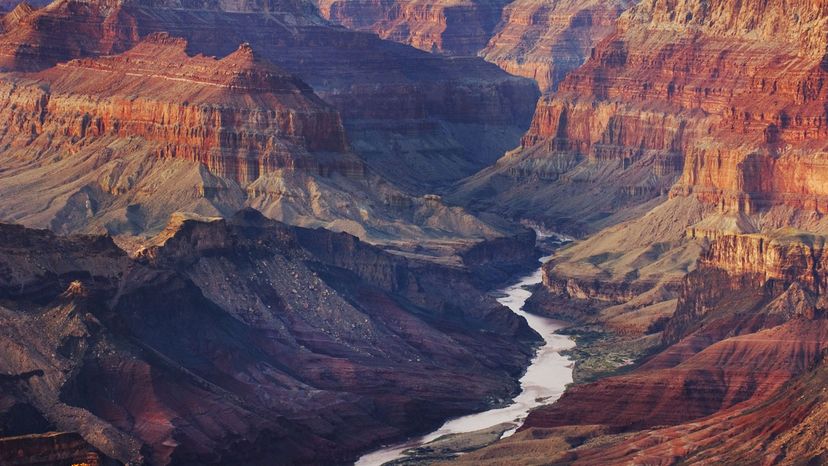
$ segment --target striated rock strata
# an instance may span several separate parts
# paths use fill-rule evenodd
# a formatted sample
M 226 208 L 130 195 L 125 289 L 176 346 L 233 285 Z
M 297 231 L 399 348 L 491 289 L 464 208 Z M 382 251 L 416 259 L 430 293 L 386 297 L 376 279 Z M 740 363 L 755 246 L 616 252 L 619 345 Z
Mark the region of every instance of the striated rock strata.
M 4 145 L 0 194 L 16 199 L 0 207 L 1 218 L 61 232 L 105 232 L 122 235 L 140 235 L 157 232 L 173 212 L 185 211 L 204 216 L 228 216 L 244 206 L 254 206 L 275 219 L 306 226 L 325 226 L 379 241 L 437 238 L 476 241 L 512 234 L 503 222 L 484 222 L 460 209 L 445 206 L 438 196 L 411 196 L 375 173 L 350 148 L 339 112 L 316 95 L 303 81 L 265 61 L 247 43 L 223 59 L 187 54 L 188 42 L 157 32 L 122 54 L 73 60 L 36 73 L 14 73 L 0 77 L 0 111 L 7 122 L 0 139 Z
M 125 52 L 151 33 L 164 32 L 188 40 L 187 53 L 225 57 L 247 42 L 261 59 L 274 64 L 311 85 L 317 94 L 340 111 L 353 147 L 377 172 L 396 182 L 406 182 L 422 194 L 480 169 L 515 144 L 529 121 L 538 90 L 530 81 L 511 76 L 478 58 L 448 59 L 382 40 L 373 35 L 332 26 L 302 2 L 154 2 L 135 0 L 117 2 L 60 0 L 20 18 L 14 26 L 0 34 L 0 68 L 22 71 L 41 70 L 71 59 Z
M 373 0 L 369 1 L 355 0 L 318 0 L 316 3 L 323 17 L 352 29 L 374 32 L 382 38 L 410 45 L 422 50 L 453 55 L 474 56 L 486 45 L 501 17 L 501 12 L 508 2 L 504 0 L 443 0 L 435 2 L 418 0 L 404 1 Z
M 493 193 L 497 202 L 478 206 L 517 215 L 531 215 L 557 226 L 567 219 L 589 231 L 629 218 L 624 210 L 652 199 L 690 195 L 725 212 L 753 214 L 781 206 L 822 213 L 825 183 L 819 178 L 825 144 L 824 71 L 826 8 L 822 2 L 778 1 L 752 3 L 647 0 L 632 7 L 620 16 L 616 30 L 595 47 L 586 63 L 564 79 L 556 93 L 546 95 L 539 103 L 532 126 L 523 140 L 522 149 L 464 183 L 457 198 L 471 205 L 480 193 Z M 597 200 L 588 212 L 581 197 Z M 552 197 L 568 199 L 550 207 Z
M 12 411 L 30 413 L 29 435 L 52 429 L 77 433 L 102 454 L 125 463 L 225 464 L 229 461 L 250 464 L 312 464 L 346 462 L 368 447 L 431 427 L 443 419 L 504 399 L 517 389 L 516 378 L 530 358 L 538 338 L 524 322 L 484 295 L 469 275 L 456 269 L 408 260 L 381 251 L 346 234 L 291 228 L 246 209 L 228 221 L 201 222 L 180 218 L 132 260 L 106 237 L 84 236 L 56 237 L 50 232 L 0 225 L 0 306 L 3 391 L 0 420 Z
M 297 78 L 257 59 L 248 44 L 221 60 L 200 56 L 190 57 L 185 52 L 187 42 L 157 33 L 124 54 L 95 59 L 78 59 L 20 79 L 11 78 L 2 83 L 4 112 L 16 137 L 12 144 L 22 145 L 39 138 L 33 145 L 49 145 L 42 149 L 57 152 L 76 152 L 84 143 L 103 138 L 140 138 L 154 146 L 154 156 L 200 162 L 217 176 L 234 180 L 243 186 L 279 168 L 298 168 L 320 173 L 336 168 L 359 175 L 363 170 L 358 161 L 340 157 L 342 167 L 324 167 L 322 156 L 312 157 L 309 152 L 347 152 L 346 137 L 338 112 L 325 103 L 305 84 Z M 51 133 L 52 140 L 42 141 L 43 133 Z
M 513 74 L 534 79 L 543 91 L 553 91 L 568 74 L 582 65 L 589 57 L 592 50 L 600 41 L 615 30 L 617 18 L 626 9 L 636 2 L 629 0 L 600 1 L 596 0 L 583 1 L 563 0 L 544 1 L 529 0 L 518 0 L 508 4 L 503 10 L 501 22 L 485 48 L 481 52 L 481 56 Z
M 667 321 L 662 336 L 663 349 L 630 373 L 571 388 L 557 403 L 531 413 L 521 432 L 508 441 L 468 457 L 463 461 L 488 460 L 508 454 L 515 461 L 521 462 L 521 448 L 526 448 L 528 458 L 541 448 L 547 451 L 546 459 L 581 464 L 616 464 L 645 461 L 709 461 L 713 458 L 737 458 L 747 453 L 742 442 L 749 440 L 752 448 L 775 450 L 777 442 L 761 443 L 766 431 L 789 437 L 805 420 L 821 414 L 815 404 L 799 404 L 790 422 L 775 422 L 766 413 L 785 408 L 780 400 L 789 400 L 791 385 L 804 396 L 809 384 L 819 379 L 824 370 L 820 369 L 828 330 L 824 302 L 824 237 L 784 229 L 769 235 L 724 235 L 706 248 L 696 270 L 685 277 L 674 316 Z M 626 433 L 592 442 L 583 441 L 609 433 Z M 796 459 L 806 459 L 821 452 L 800 452 Z M 786 458 L 786 452 L 776 449 L 777 458 Z M 580 441 L 570 434 L 581 429 Z M 748 435 L 743 427 L 752 426 Z

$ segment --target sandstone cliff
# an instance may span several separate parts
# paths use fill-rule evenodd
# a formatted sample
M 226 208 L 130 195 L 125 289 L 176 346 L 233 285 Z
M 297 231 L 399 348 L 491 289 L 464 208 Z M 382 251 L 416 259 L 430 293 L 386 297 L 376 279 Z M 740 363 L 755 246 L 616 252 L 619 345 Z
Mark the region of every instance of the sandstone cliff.
M 311 156 L 310 152 L 348 152 L 346 137 L 338 112 L 325 103 L 305 84 L 297 78 L 257 59 L 253 50 L 247 44 L 221 60 L 185 54 L 186 41 L 157 33 L 123 54 L 104 58 L 75 60 L 20 79 L 11 78 L 3 82 L 2 94 L 6 117 L 12 124 L 8 132 L 18 132 L 13 143 L 24 144 L 49 131 L 54 135 L 48 150 L 63 152 L 77 151 L 84 143 L 103 138 L 140 138 L 155 146 L 154 156 L 200 162 L 216 175 L 233 180 L 243 186 L 279 168 L 297 168 L 319 173 L 337 169 L 358 174 L 364 171 L 357 160 L 349 160 L 344 154 L 329 167 L 323 166 L 324 158 Z
M 645 1 L 628 9 L 619 19 L 617 29 L 595 47 L 586 63 L 564 79 L 556 93 L 545 96 L 538 105 L 532 127 L 523 140 L 522 149 L 502 159 L 496 166 L 475 176 L 461 186 L 457 199 L 473 205 L 475 196 L 494 191 L 501 212 L 514 215 L 533 215 L 552 224 L 562 217 L 575 218 L 587 230 L 624 220 L 623 209 L 663 196 L 693 196 L 728 213 L 755 213 L 782 205 L 821 213 L 825 195 L 819 173 L 823 157 L 825 111 L 822 64 L 825 46 L 825 6 L 819 2 L 768 2 L 734 5 L 730 2 L 677 2 Z M 553 207 L 542 200 L 573 191 L 575 195 Z M 583 192 L 596 202 L 591 216 L 579 200 Z M 576 182 L 579 188 L 565 189 Z
M 422 194 L 482 168 L 515 144 L 529 121 L 538 90 L 530 81 L 509 75 L 477 57 L 451 60 L 382 40 L 372 35 L 333 27 L 302 2 L 151 2 L 138 0 L 118 2 L 59 0 L 20 19 L 14 27 L 0 34 L 0 68 L 19 70 L 41 70 L 70 59 L 125 52 L 151 33 L 164 31 L 188 41 L 187 53 L 225 57 L 247 42 L 261 59 L 274 64 L 310 84 L 317 94 L 340 111 L 354 150 L 376 170 L 390 180 L 407 182 Z
M 560 82 L 571 72 L 581 66 L 589 57 L 592 49 L 605 37 L 615 30 L 617 17 L 635 2 L 628 0 L 600 1 L 592 0 L 588 1 L 556 0 L 549 2 L 533 0 L 518 0 L 508 4 L 503 10 L 502 20 L 481 55 L 510 73 L 535 79 L 543 91 L 555 90 Z
M 547 295 L 535 298 L 539 308 L 565 309 L 555 300 L 575 298 L 577 304 L 566 308 L 571 319 L 608 322 L 617 330 L 643 332 L 654 319 L 666 317 L 662 303 L 678 298 L 680 277 L 692 269 L 702 241 L 733 233 L 755 233 L 790 226 L 813 232 L 825 232 L 822 169 L 825 115 L 822 64 L 825 46 L 825 6 L 818 2 L 770 2 L 734 5 L 730 2 L 675 2 L 643 1 L 623 12 L 614 31 L 595 47 L 586 63 L 563 80 L 557 92 L 544 95 L 520 148 L 506 155 L 495 165 L 464 181 L 448 199 L 473 208 L 532 218 L 552 228 L 579 236 L 598 232 L 580 244 L 561 252 L 547 268 Z
M 483 0 L 399 1 L 377 0 L 368 2 L 348 0 L 320 0 L 316 2 L 322 16 L 346 27 L 357 30 L 371 31 L 386 39 L 407 44 L 422 50 L 455 55 L 473 56 L 485 46 L 501 18 L 501 10 L 509 3 L 504 0 Z
M 571 388 L 557 403 L 531 413 L 521 432 L 506 441 L 462 459 L 470 464 L 496 464 L 498 458 L 530 464 L 539 459 L 579 464 L 617 464 L 646 461 L 673 461 L 700 462 L 752 457 L 748 449 L 773 452 L 777 459 L 801 460 L 822 454 L 819 450 L 788 455 L 771 439 L 774 434 L 789 438 L 822 414 L 813 402 L 796 403 L 797 408 L 784 408 L 794 389 L 801 399 L 812 399 L 824 371 L 821 367 L 828 327 L 824 311 L 824 238 L 796 231 L 781 231 L 768 235 L 726 235 L 712 242 L 702 255 L 697 270 L 686 276 L 674 316 L 668 321 L 662 336 L 663 349 L 630 373 Z M 773 422 L 767 413 L 785 410 L 793 417 L 785 422 Z
M 173 213 L 182 211 L 204 216 L 230 216 L 245 205 L 254 206 L 273 218 L 302 226 L 324 226 L 378 241 L 436 238 L 476 241 L 510 234 L 511 229 L 502 222 L 482 221 L 459 208 L 445 206 L 437 196 L 412 196 L 381 177 L 353 152 L 339 113 L 297 77 L 265 61 L 248 43 L 221 59 L 189 54 L 187 41 L 156 32 L 122 54 L 73 60 L 36 73 L 13 73 L 0 76 L 0 110 L 6 121 L 0 140 L 5 144 L 0 192 L 17 200 L 0 206 L 0 216 L 38 228 L 47 227 L 60 232 L 105 232 L 122 235 L 140 235 L 156 233 Z

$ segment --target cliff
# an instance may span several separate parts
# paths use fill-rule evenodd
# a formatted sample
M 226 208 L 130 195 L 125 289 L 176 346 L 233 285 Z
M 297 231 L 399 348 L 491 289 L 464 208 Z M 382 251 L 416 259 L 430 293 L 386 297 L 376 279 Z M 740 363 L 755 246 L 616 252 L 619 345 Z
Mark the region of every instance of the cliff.
M 788 230 L 765 235 L 725 235 L 709 244 L 701 256 L 697 269 L 684 279 L 675 313 L 667 322 L 662 337 L 662 348 L 629 373 L 569 388 L 562 398 L 554 404 L 532 412 L 518 435 L 463 458 L 461 462 L 487 464 L 506 457 L 515 462 L 530 461 L 536 451 L 544 448 L 546 460 L 580 464 L 675 461 L 702 462 L 749 457 L 757 451 L 767 451 L 780 461 L 807 458 L 821 453 L 816 451 L 787 455 L 773 435 L 789 438 L 822 414 L 817 405 L 809 401 L 790 403 L 794 398 L 812 400 L 824 371 L 821 362 L 825 351 L 826 325 L 822 295 L 825 282 L 823 261 L 824 237 Z M 769 413 L 785 410 L 792 418 L 777 423 Z
M 538 89 L 529 81 L 511 76 L 478 58 L 448 59 L 380 39 L 371 34 L 334 27 L 301 2 L 162 2 L 136 1 L 117 2 L 61 0 L 34 11 L 0 36 L 0 68 L 21 71 L 41 70 L 71 59 L 122 53 L 152 33 L 163 32 L 188 40 L 187 53 L 224 57 L 236 51 L 240 44 L 248 43 L 260 59 L 273 64 L 309 84 L 320 97 L 340 111 L 353 149 L 383 176 L 396 182 L 406 181 L 422 195 L 483 167 L 516 143 L 528 124 Z
M 74 60 L 23 79 L 7 78 L 2 84 L 5 117 L 13 123 L 9 129 L 19 134 L 5 134 L 6 140 L 31 141 L 46 133 L 54 135 L 49 150 L 76 151 L 85 144 L 103 138 L 141 138 L 154 147 L 152 155 L 162 158 L 177 158 L 201 163 L 217 176 L 234 180 L 243 186 L 281 167 L 320 172 L 325 170 L 321 159 L 311 156 L 310 152 L 347 152 L 346 137 L 338 112 L 326 104 L 302 81 L 270 65 L 258 61 L 249 45 L 220 60 L 201 56 L 190 57 L 185 52 L 187 42 L 157 33 L 121 55 L 95 59 Z M 354 160 L 347 169 L 358 174 L 364 169 Z
M 623 335 L 606 347 L 658 342 L 599 381 L 572 386 L 558 402 L 531 413 L 521 432 L 482 451 L 460 458 L 459 463 L 671 464 L 675 463 L 792 464 L 824 461 L 821 439 L 804 432 L 822 421 L 821 388 L 826 327 L 824 295 L 824 184 L 820 176 L 825 142 L 824 74 L 826 2 L 782 2 L 672 1 L 647 0 L 621 14 L 616 29 L 595 47 L 586 63 L 562 81 L 556 93 L 545 95 L 521 147 L 462 185 L 456 199 L 471 199 L 489 191 L 496 199 L 476 207 L 516 216 L 532 216 L 553 227 L 564 226 L 576 233 L 596 233 L 560 251 L 545 268 L 545 287 L 533 298 L 537 310 L 567 313 L 590 325 L 584 329 Z M 781 445 L 796 444 L 791 453 Z
M 481 55 L 510 73 L 534 79 L 543 91 L 554 91 L 562 80 L 571 72 L 579 67 L 588 59 L 593 48 L 604 38 L 615 30 L 618 16 L 635 2 L 627 0 L 601 1 L 586 1 L 558 0 L 547 2 L 532 0 L 517 0 L 507 5 L 503 10 L 501 21 Z
M 539 101 L 532 126 L 522 141 L 522 149 L 500 160 L 496 168 L 479 173 L 461 187 L 456 198 L 473 206 L 473 198 L 488 190 L 494 190 L 503 214 L 532 215 L 551 224 L 561 217 L 577 218 L 585 231 L 595 231 L 605 225 L 625 220 L 622 210 L 656 198 L 692 196 L 727 213 L 759 213 L 781 206 L 821 213 L 825 203 L 820 175 L 823 156 L 825 101 L 823 60 L 825 45 L 825 6 L 820 2 L 763 2 L 757 3 L 644 1 L 628 9 L 619 19 L 616 29 L 595 46 L 585 63 L 561 82 L 557 92 Z M 577 200 L 583 194 L 577 193 L 557 208 L 543 207 L 542 199 L 561 193 L 573 182 L 592 198 L 601 214 L 590 216 Z M 543 186 L 538 180 L 552 180 L 556 190 Z
M 415 262 L 389 254 L 345 234 L 288 227 L 247 209 L 229 220 L 207 222 L 179 219 L 132 260 L 105 237 L 83 236 L 58 237 L 49 232 L 1 225 L 0 272 L 2 373 L 15 379 L 12 389 L 3 389 L 2 420 L 11 408 L 46 422 L 31 423 L 29 435 L 52 429 L 79 434 L 94 450 L 121 462 L 225 464 L 234 461 L 248 464 L 297 463 L 346 462 L 368 447 L 429 428 L 447 418 L 503 400 L 517 389 L 516 379 L 530 359 L 537 337 L 522 319 L 508 313 L 478 287 L 472 277 L 459 269 Z
M 486 45 L 495 27 L 501 19 L 501 11 L 508 2 L 501 0 L 446 0 L 434 2 L 418 1 L 389 1 L 379 0 L 368 2 L 348 0 L 320 0 L 316 2 L 323 17 L 352 29 L 373 32 L 385 39 L 407 44 L 427 52 L 438 52 L 452 55 L 473 56 Z
M 411 195 L 370 169 L 370 161 L 354 153 L 339 111 L 320 98 L 304 81 L 265 60 L 249 43 L 220 59 L 193 53 L 187 40 L 153 32 L 124 53 L 69 61 L 35 73 L 11 73 L 0 76 L 0 110 L 6 122 L 0 140 L 5 144 L 0 192 L 18 201 L 0 206 L 1 218 L 62 232 L 106 232 L 116 235 L 155 234 L 174 212 L 189 212 L 206 217 L 227 217 L 246 205 L 256 207 L 276 219 L 303 226 L 325 226 L 379 241 L 437 238 L 474 241 L 511 234 L 504 222 L 485 222 L 456 207 L 449 207 L 437 199 Z M 405 171 L 395 167 L 396 178 L 412 180 Z M 429 169 L 452 173 L 437 161 Z

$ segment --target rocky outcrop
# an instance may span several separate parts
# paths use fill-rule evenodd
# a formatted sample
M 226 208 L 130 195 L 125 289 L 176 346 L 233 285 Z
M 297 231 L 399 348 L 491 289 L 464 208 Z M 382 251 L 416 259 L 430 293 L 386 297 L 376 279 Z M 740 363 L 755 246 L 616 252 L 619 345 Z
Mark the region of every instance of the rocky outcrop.
M 221 60 L 201 56 L 191 57 L 185 53 L 187 42 L 157 33 L 124 54 L 104 58 L 74 60 L 24 79 L 8 79 L 1 85 L 6 117 L 11 124 L 4 138 L 24 144 L 46 133 L 54 134 L 49 149 L 71 153 L 86 143 L 102 138 L 141 138 L 153 146 L 154 156 L 162 158 L 177 158 L 201 163 L 217 176 L 234 180 L 243 186 L 280 168 L 300 169 L 320 173 L 338 170 L 359 176 L 364 170 L 358 161 L 344 155 L 325 167 L 323 158 L 311 156 L 311 152 L 348 152 L 345 134 L 338 112 L 326 104 L 305 84 L 297 78 L 259 60 L 247 44 Z
M 806 387 L 820 376 L 828 325 L 821 296 L 825 278 L 822 254 L 825 238 L 787 230 L 767 235 L 725 235 L 711 243 L 702 255 L 697 270 L 686 276 L 674 316 L 668 321 L 662 336 L 662 349 L 630 373 L 570 388 L 557 403 L 532 412 L 515 438 L 468 457 L 463 461 L 494 460 L 508 455 L 511 461 L 521 462 L 521 447 L 530 452 L 545 447 L 549 458 L 573 464 L 619 464 L 634 461 L 694 461 L 746 457 L 743 442 L 750 442 L 751 448 L 775 450 L 781 459 L 786 455 L 770 443 L 761 443 L 764 433 L 794 431 L 808 418 L 821 415 L 815 404 L 797 403 L 790 422 L 775 423 L 767 414 L 783 407 L 782 399 L 790 400 L 791 383 L 803 398 L 816 387 Z M 570 432 L 592 425 L 602 427 L 576 439 Z M 627 433 L 591 442 L 583 441 L 611 433 Z M 527 449 L 527 442 L 537 444 Z
M 208 222 L 180 219 L 132 260 L 105 237 L 57 237 L 49 232 L 1 225 L 0 272 L 2 373 L 16 378 L 15 390 L 3 390 L 2 414 L 14 404 L 46 419 L 46 425 L 32 424 L 33 435 L 41 428 L 75 432 L 98 451 L 121 462 L 224 464 L 231 460 L 260 465 L 276 461 L 285 464 L 347 462 L 365 448 L 428 428 L 444 419 L 503 400 L 517 389 L 516 379 L 531 356 L 537 337 L 521 318 L 507 312 L 475 285 L 472 277 L 459 269 L 412 261 L 383 252 L 348 235 L 287 227 L 248 209 L 231 219 Z
M 501 11 L 508 2 L 501 0 L 477 0 L 471 1 L 445 0 L 436 2 L 375 0 L 370 2 L 347 0 L 317 0 L 317 4 L 321 13 L 325 18 L 352 29 L 374 32 L 383 38 L 410 45 L 422 50 L 453 55 L 474 56 L 486 45 L 495 27 L 501 19 Z
M 824 81 L 825 5 L 806 1 L 734 5 L 730 2 L 668 2 L 643 0 L 620 16 L 616 30 L 596 45 L 587 62 L 562 81 L 557 92 L 541 99 L 530 132 L 523 138 L 523 149 L 501 160 L 496 169 L 485 171 L 466 182 L 457 199 L 468 202 L 483 192 L 495 192 L 502 212 L 513 215 L 533 215 L 552 224 L 557 217 L 580 218 L 589 231 L 623 219 L 622 210 L 671 193 L 672 197 L 693 196 L 728 213 L 758 213 L 781 205 L 821 213 L 825 203 L 820 176 L 825 138 Z M 578 201 L 578 193 L 556 209 L 544 208 L 538 190 L 548 199 L 565 191 L 563 186 L 575 181 L 596 203 L 602 215 L 590 218 Z M 557 189 L 545 188 L 535 179 L 552 180 Z
M 822 314 L 823 302 L 821 298 L 826 287 L 823 254 L 825 243 L 825 237 L 801 232 L 781 230 L 770 234 L 726 234 L 716 239 L 702 255 L 699 262 L 699 270 L 686 277 L 675 314 L 664 330 L 664 342 L 675 343 L 694 331 L 700 322 L 712 317 L 707 314 L 716 310 L 717 304 L 725 300 L 735 300 L 741 297 L 747 303 L 753 302 L 757 305 L 775 299 L 768 309 L 772 317 L 785 320 L 801 315 L 812 319 Z M 718 286 L 711 286 L 714 281 L 718 282 Z
M 579 67 L 589 57 L 591 49 L 614 30 L 618 16 L 635 2 L 627 0 L 575 2 L 567 0 L 547 2 L 524 0 L 510 2 L 485 0 L 466 1 L 448 0 L 434 2 L 414 1 L 388 1 L 320 0 L 316 2 L 323 17 L 354 30 L 371 31 L 386 39 L 411 45 L 422 50 L 443 54 L 472 56 L 479 55 L 510 73 L 535 80 L 543 91 L 552 90 L 572 71 Z
M 246 43 L 221 59 L 191 53 L 192 43 L 165 33 L 153 33 L 122 54 L 72 60 L 36 73 L 13 73 L 0 77 L 0 112 L 7 122 L 1 135 L 5 156 L 0 163 L 0 192 L 18 201 L 0 206 L 0 217 L 40 228 L 47 227 L 62 233 L 105 232 L 115 235 L 155 234 L 174 212 L 187 212 L 206 217 L 227 217 L 246 205 L 256 207 L 272 218 L 303 226 L 325 226 L 377 241 L 435 237 L 474 241 L 511 234 L 504 222 L 484 222 L 459 208 L 449 207 L 438 198 L 411 195 L 370 169 L 371 161 L 357 155 L 348 140 L 340 112 L 324 101 L 302 80 L 265 60 L 260 52 Z M 430 170 L 454 177 L 451 170 L 436 160 L 428 170 L 417 170 L 418 177 Z M 412 181 L 404 169 L 388 167 L 397 178 Z M 415 121 L 401 109 L 398 116 L 405 126 Z M 419 109 L 416 118 L 429 118 L 428 109 Z M 358 106 L 354 104 L 347 114 L 358 118 Z M 451 86 L 444 82 L 440 95 L 451 92 Z M 470 96 L 452 93 L 459 100 Z
M 74 433 L 62 433 L 54 432 L 45 434 L 0 438 L 0 456 L 4 464 L 14 465 L 59 464 L 63 463 L 96 466 L 115 463 L 111 460 L 103 456 L 86 442 L 82 437 Z
M 532 218 L 557 231 L 580 236 L 636 216 L 635 209 L 657 199 L 664 200 L 682 171 L 684 147 L 699 132 L 680 119 L 660 110 L 642 111 L 623 104 L 594 102 L 574 97 L 570 102 L 559 93 L 542 98 L 539 102 L 530 130 L 524 135 L 521 147 L 503 157 L 494 165 L 465 180 L 449 198 L 453 201 L 478 209 L 497 212 L 514 217 Z
M 510 73 L 534 79 L 543 91 L 553 91 L 568 74 L 582 65 L 590 55 L 593 48 L 604 38 L 615 30 L 618 16 L 635 2 L 628 0 L 574 2 L 570 0 L 555 0 L 547 3 L 534 0 L 517 0 L 504 7 L 501 22 L 481 55 Z
M 305 4 L 290 1 L 257 3 L 219 2 L 198 3 L 129 1 L 111 5 L 96 1 L 61 0 L 28 15 L 0 37 L 0 68 L 19 70 L 41 70 L 70 59 L 125 52 L 151 33 L 164 32 L 188 40 L 187 53 L 223 57 L 232 53 L 247 42 L 261 59 L 276 65 L 312 86 L 317 94 L 340 111 L 354 150 L 374 168 L 389 179 L 407 181 L 423 194 L 481 168 L 515 144 L 529 121 L 538 90 L 530 81 L 511 76 L 478 58 L 450 60 L 379 39 L 374 35 L 333 27 Z

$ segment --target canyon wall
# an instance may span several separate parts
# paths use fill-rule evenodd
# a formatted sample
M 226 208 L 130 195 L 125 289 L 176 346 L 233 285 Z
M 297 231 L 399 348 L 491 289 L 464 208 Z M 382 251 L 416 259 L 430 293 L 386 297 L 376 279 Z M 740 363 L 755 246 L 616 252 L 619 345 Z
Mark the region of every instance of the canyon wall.
M 372 1 L 348 0 L 320 0 L 316 2 L 322 16 L 349 29 L 372 32 L 385 39 L 407 44 L 425 51 L 457 56 L 470 56 L 479 55 L 510 73 L 535 80 L 543 91 L 554 90 L 567 74 L 580 66 L 589 57 L 591 49 L 614 30 L 618 16 L 635 2 L 628 0 L 615 0 L 611 2 L 559 0 L 540 2 L 535 0 L 503 1 L 482 0 L 469 1 L 443 0 L 434 2 L 377 0 Z
M 424 237 L 472 241 L 512 234 L 504 221 L 485 221 L 430 196 L 436 189 L 485 165 L 516 143 L 529 121 L 537 90 L 531 82 L 510 76 L 478 58 L 446 59 L 331 25 L 306 4 L 295 2 L 112 2 L 62 0 L 37 9 L 22 5 L 4 18 L 0 41 L 0 63 L 7 120 L 1 136 L 6 146 L 0 191 L 21 201 L 0 207 L 1 218 L 59 232 L 106 232 L 118 235 L 153 234 L 177 211 L 208 217 L 227 217 L 246 205 L 258 208 L 272 218 L 309 227 L 325 226 L 381 242 Z
M 2 83 L 2 95 L 7 120 L 12 123 L 4 137 L 22 145 L 46 133 L 52 134 L 50 150 L 75 151 L 86 142 L 106 137 L 140 138 L 155 146 L 154 155 L 163 158 L 178 158 L 201 163 L 218 176 L 234 180 L 244 186 L 276 169 L 285 167 L 320 172 L 338 167 L 322 167 L 322 159 L 311 156 L 310 152 L 348 152 L 346 137 L 338 112 L 325 103 L 305 84 L 295 77 L 256 60 L 248 45 L 221 60 L 185 55 L 186 42 L 158 33 L 124 54 L 107 58 L 75 60 L 40 73 L 19 79 L 11 78 Z M 363 170 L 358 161 L 349 161 L 344 154 L 339 162 L 342 169 L 358 175 Z
M 826 2 L 794 1 L 745 2 L 644 0 L 621 15 L 616 28 L 592 50 L 588 60 L 560 83 L 558 90 L 543 97 L 522 146 L 488 169 L 463 182 L 453 198 L 479 209 L 533 219 L 589 237 L 559 251 L 544 268 L 544 287 L 530 300 L 531 310 L 563 316 L 586 325 L 574 330 L 585 347 L 574 353 L 580 365 L 593 359 L 611 360 L 631 347 L 644 348 L 628 360 L 612 364 L 599 381 L 572 386 L 558 402 L 531 413 L 520 433 L 455 463 L 496 464 L 500 462 L 588 464 L 671 463 L 822 462 L 821 440 L 804 433 L 824 420 L 819 384 L 824 376 L 825 332 L 824 195 L 825 99 Z M 802 435 L 794 454 L 781 446 Z M 496 196 L 486 203 L 473 201 L 484 194 Z M 777 423 L 774 412 L 789 416 Z
M 151 33 L 162 32 L 188 40 L 187 53 L 224 57 L 236 51 L 241 43 L 249 43 L 260 59 L 274 64 L 308 83 L 320 97 L 340 111 L 353 149 L 383 176 L 399 183 L 405 182 L 422 194 L 482 168 L 515 144 L 528 124 L 538 91 L 530 81 L 514 77 L 477 58 L 447 59 L 377 38 L 373 35 L 331 26 L 307 5 L 295 2 L 182 4 L 177 2 L 128 1 L 110 7 L 106 3 L 62 0 L 28 14 L 0 36 L 0 68 L 21 71 L 41 70 L 71 59 L 125 52 Z
M 782 205 L 822 213 L 825 194 L 819 168 L 824 157 L 825 125 L 823 52 L 826 44 L 824 4 L 808 2 L 769 2 L 758 5 L 694 2 L 671 3 L 648 1 L 633 6 L 620 16 L 615 30 L 594 47 L 586 63 L 562 80 L 557 91 L 542 98 L 521 149 L 500 160 L 496 166 L 471 178 L 458 190 L 457 201 L 471 204 L 480 193 L 495 192 L 501 212 L 517 216 L 530 214 L 549 223 L 568 214 L 584 222 L 581 228 L 590 232 L 624 219 L 623 209 L 655 198 L 693 196 L 728 213 L 753 213 Z M 535 180 L 549 179 L 562 187 L 578 181 L 580 190 L 599 201 L 595 204 L 602 214 L 589 217 L 576 200 L 568 200 L 556 209 L 544 208 L 537 190 L 546 190 L 547 199 L 554 193 Z M 597 163 L 589 177 L 580 174 Z M 552 178 L 546 166 L 556 167 Z M 635 202 L 622 202 L 632 194 Z M 526 182 L 537 186 L 526 190 Z
M 503 0 L 443 0 L 435 2 L 374 0 L 368 2 L 348 0 L 320 0 L 316 2 L 322 16 L 337 23 L 352 29 L 373 32 L 385 39 L 407 44 L 427 52 L 438 52 L 451 55 L 473 56 L 486 45 L 495 27 L 501 19 L 501 11 L 508 2 Z
M 534 79 L 543 91 L 554 91 L 558 85 L 569 73 L 582 65 L 590 55 L 592 49 L 605 37 L 615 30 L 618 16 L 635 2 L 628 0 L 598 1 L 555 0 L 550 2 L 540 2 L 536 0 L 517 0 L 507 5 L 503 10 L 501 22 L 485 48 L 481 52 L 481 56 L 513 74 Z
M 825 2 L 762 2 L 758 3 L 641 1 L 621 14 L 614 29 L 590 51 L 589 58 L 539 101 L 532 123 L 520 146 L 492 166 L 463 181 L 448 199 L 471 208 L 518 218 L 530 218 L 554 230 L 588 238 L 583 243 L 560 252 L 546 270 L 546 296 L 537 296 L 538 308 L 579 309 L 566 317 L 589 321 L 613 319 L 615 329 L 622 314 L 637 322 L 645 314 L 656 320 L 670 316 L 663 304 L 679 297 L 681 276 L 693 270 L 704 239 L 732 233 L 756 233 L 791 226 L 808 231 L 824 233 L 825 184 L 823 174 L 826 117 L 823 61 L 826 44 Z M 561 301 L 575 298 L 576 306 L 562 308 Z
M 492 462 L 507 457 L 516 462 L 531 461 L 541 450 L 546 460 L 580 464 L 619 464 L 631 461 L 699 461 L 703 458 L 737 458 L 747 454 L 741 442 L 748 438 L 755 449 L 776 448 L 759 442 L 767 428 L 786 436 L 808 418 L 820 415 L 814 404 L 799 404 L 791 422 L 772 423 L 766 413 L 782 408 L 792 385 L 802 394 L 814 392 L 813 380 L 820 377 L 828 325 L 824 310 L 825 266 L 823 236 L 783 229 L 772 234 L 726 235 L 710 243 L 701 256 L 697 269 L 684 279 L 675 313 L 666 323 L 659 350 L 628 373 L 569 388 L 557 403 L 532 412 L 518 435 L 462 459 L 459 463 Z M 799 460 L 821 453 L 799 451 Z M 746 424 L 756 429 L 744 436 Z
M 0 418 L 29 411 L 29 436 L 49 430 L 78 433 L 96 451 L 121 462 L 224 464 L 238 461 L 251 464 L 335 463 L 352 461 L 364 449 L 433 427 L 448 415 L 458 415 L 506 400 L 518 389 L 516 381 L 539 339 L 523 320 L 506 312 L 463 270 L 414 261 L 384 252 L 345 234 L 289 227 L 246 209 L 230 219 L 204 222 L 180 218 L 132 259 L 105 236 L 57 236 L 47 231 L 0 224 L 0 307 L 3 390 Z

